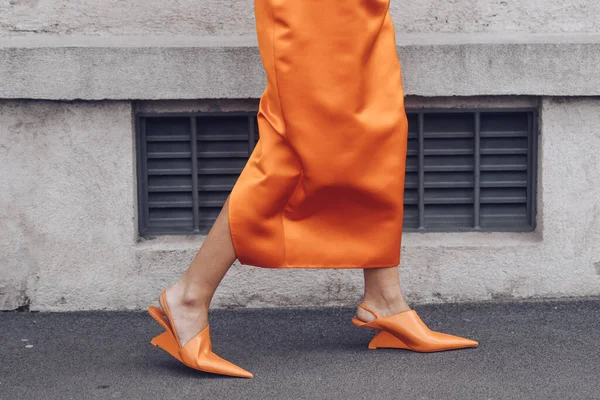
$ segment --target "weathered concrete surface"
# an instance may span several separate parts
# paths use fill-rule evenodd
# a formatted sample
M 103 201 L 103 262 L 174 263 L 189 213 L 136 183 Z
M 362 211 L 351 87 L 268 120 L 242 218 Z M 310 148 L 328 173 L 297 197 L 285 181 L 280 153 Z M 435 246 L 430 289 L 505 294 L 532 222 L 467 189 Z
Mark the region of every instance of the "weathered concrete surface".
M 367 345 L 373 334 L 371 330 L 356 328 L 350 322 L 354 309 L 214 311 L 211 315 L 211 331 L 215 352 L 254 372 L 252 380 L 222 377 L 191 370 L 147 342 L 162 330 L 146 313 L 97 312 L 73 313 L 0 313 L 0 320 L 0 392 L 5 399 L 33 400 L 44 399 L 229 399 L 324 399 L 337 400 L 358 399 L 565 400 L 598 400 L 598 377 L 600 373 L 600 301 L 511 304 L 474 304 L 423 306 L 415 307 L 422 319 L 433 329 L 473 338 L 480 342 L 478 348 L 427 354 L 398 350 L 368 350 Z
M 126 2 L 115 0 L 0 0 L 0 36 L 44 33 L 65 35 L 78 34 L 103 35 L 155 34 L 216 35 L 246 35 L 255 33 L 253 0 L 183 0 L 172 2 L 153 0 L 130 0 Z M 506 31 L 529 32 L 600 32 L 600 24 L 597 17 L 600 13 L 600 4 L 593 0 L 508 0 L 430 0 L 410 1 L 392 0 L 390 8 L 398 32 L 491 32 Z
M 131 36 L 109 37 L 74 36 L 52 37 L 43 35 L 32 37 L 0 37 L 0 98 L 26 98 L 61 100 L 196 99 L 200 98 L 231 99 L 258 98 L 264 90 L 265 78 L 254 36 L 232 37 L 194 37 L 190 36 L 168 37 Z M 433 97 L 446 96 L 513 95 L 573 96 L 600 96 L 600 34 L 429 34 L 398 35 L 398 52 L 403 68 L 405 94 Z
M 187 267 L 202 241 L 201 237 L 165 237 L 137 242 L 132 107 L 126 102 L 84 102 L 4 101 L 0 104 L 0 157 L 3 164 L 0 186 L 0 307 L 7 310 L 26 305 L 36 310 L 141 309 L 154 300 L 162 288 L 175 281 Z M 405 234 L 401 268 L 402 284 L 408 299 L 415 303 L 545 297 L 600 296 L 600 134 L 600 98 L 542 98 L 541 106 L 540 162 L 538 196 L 538 230 L 533 233 L 489 233 Z M 271 270 L 235 265 L 216 292 L 214 307 L 333 306 L 353 304 L 362 294 L 362 272 L 358 270 Z M 488 107 L 536 106 L 538 99 L 512 98 L 434 99 L 408 98 L 407 106 Z M 215 102 L 205 100 L 186 103 L 152 102 L 139 104 L 139 110 L 181 110 L 252 109 L 257 101 Z
M 33 309 L 122 308 L 128 301 L 128 277 L 134 273 L 131 248 L 135 240 L 135 201 L 131 105 L 126 102 L 78 102 L 16 101 L 0 101 L 0 261 L 0 309 L 10 309 L 30 303 Z

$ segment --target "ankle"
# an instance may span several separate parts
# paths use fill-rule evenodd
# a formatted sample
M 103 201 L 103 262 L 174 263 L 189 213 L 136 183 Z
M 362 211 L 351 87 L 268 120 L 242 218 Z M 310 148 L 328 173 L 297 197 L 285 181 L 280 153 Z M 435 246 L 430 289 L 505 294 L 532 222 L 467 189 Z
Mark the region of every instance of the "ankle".
M 396 306 L 400 304 L 407 304 L 403 297 L 399 291 L 394 292 L 380 293 L 365 293 L 363 298 L 363 302 L 368 305 L 371 305 L 377 308 L 388 308 Z
M 208 310 L 211 299 L 206 296 L 202 291 L 198 289 L 198 285 L 193 284 L 181 279 L 169 288 L 167 292 L 172 295 L 175 302 L 180 306 L 187 308 L 193 308 L 197 309 Z
M 411 308 L 400 293 L 391 294 L 391 293 L 373 295 L 366 293 L 363 299 L 363 303 L 364 303 L 382 316 L 387 316 L 410 310 Z M 362 308 L 358 309 L 362 311 Z

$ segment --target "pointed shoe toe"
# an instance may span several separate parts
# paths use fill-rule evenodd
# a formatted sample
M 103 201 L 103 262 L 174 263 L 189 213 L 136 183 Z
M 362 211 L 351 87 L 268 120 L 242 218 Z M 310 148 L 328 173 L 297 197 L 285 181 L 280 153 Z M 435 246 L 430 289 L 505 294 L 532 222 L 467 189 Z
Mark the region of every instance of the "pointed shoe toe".
M 376 318 L 369 322 L 364 322 L 355 317 L 352 321 L 355 325 L 362 327 L 376 329 L 378 332 L 369 344 L 369 349 L 386 348 L 396 348 L 410 350 L 418 352 L 433 352 L 458 349 L 478 346 L 478 342 L 473 340 L 439 332 L 431 331 L 423 322 L 418 315 L 415 310 L 410 310 L 389 316 L 383 317 L 362 303 L 359 306 L 373 314 Z
M 208 325 L 206 328 L 188 342 L 179 350 L 179 354 L 183 363 L 193 368 L 206 372 L 231 376 L 249 378 L 253 378 L 253 374 L 234 364 L 220 357 L 212 351 L 212 345 L 210 337 L 210 329 Z
M 451 349 L 456 349 L 472 347 L 476 347 L 480 344 L 478 342 L 467 338 L 462 337 L 444 333 L 432 331 L 433 336 L 436 338 L 439 343 L 449 347 Z

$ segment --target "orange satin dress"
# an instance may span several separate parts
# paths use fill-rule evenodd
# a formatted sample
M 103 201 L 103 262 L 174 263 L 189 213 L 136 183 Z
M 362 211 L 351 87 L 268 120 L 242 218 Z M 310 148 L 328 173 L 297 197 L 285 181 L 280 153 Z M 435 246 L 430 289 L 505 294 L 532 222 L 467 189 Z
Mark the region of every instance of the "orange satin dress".
M 229 226 L 234 247 L 240 263 L 267 268 L 369 268 L 398 266 L 400 259 L 408 124 L 405 112 L 400 62 L 397 55 L 394 30 L 389 11 L 389 0 L 255 0 L 255 12 L 260 54 L 267 77 L 267 86 L 261 97 L 258 114 L 259 140 L 229 197 Z

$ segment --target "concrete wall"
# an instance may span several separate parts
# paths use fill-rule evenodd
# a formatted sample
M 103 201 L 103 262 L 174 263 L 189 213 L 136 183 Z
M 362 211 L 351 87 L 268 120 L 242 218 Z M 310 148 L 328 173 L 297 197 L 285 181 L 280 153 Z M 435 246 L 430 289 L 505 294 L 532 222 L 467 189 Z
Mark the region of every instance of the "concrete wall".
M 216 36 L 227 35 L 254 35 L 253 0 L 183 0 L 172 2 L 157 0 L 0 0 L 0 35 L 47 34 L 76 35 L 128 35 L 151 34 L 204 35 Z M 397 30 L 401 32 L 545 32 L 600 32 L 600 3 L 594 0 L 452 0 L 391 0 L 391 10 Z
M 160 290 L 173 281 L 188 267 L 203 237 L 162 237 L 149 240 L 138 239 L 133 116 L 136 110 L 185 111 L 254 109 L 265 84 L 256 46 L 251 0 L 99 1 L 0 0 L 0 309 L 30 308 L 34 310 L 141 309 L 156 300 Z M 411 2 L 391 0 L 409 107 L 500 107 L 533 106 L 540 108 L 538 228 L 534 233 L 489 233 L 405 234 L 402 257 L 402 282 L 408 298 L 412 303 L 582 296 L 600 296 L 600 59 L 600 3 L 590 0 L 453 0 L 427 0 Z M 361 270 L 271 270 L 235 265 L 216 292 L 215 307 L 318 306 L 355 304 L 362 292 Z
M 6 100 L 0 103 L 0 159 L 3 165 L 0 183 L 0 309 L 11 309 L 28 304 L 33 310 L 140 309 L 155 301 L 160 289 L 173 282 L 188 265 L 202 241 L 201 237 L 164 237 L 139 241 L 136 234 L 135 159 L 132 122 L 133 108 L 129 102 L 70 102 Z M 407 106 L 485 107 L 541 105 L 541 118 L 538 231 L 531 233 L 405 233 L 401 274 L 407 297 L 413 303 L 431 302 L 600 295 L 600 134 L 600 98 L 408 98 Z M 218 307 L 317 306 L 354 304 L 362 293 L 362 274 L 360 270 L 269 270 L 235 264 L 218 290 L 214 305 Z M 138 105 L 140 110 L 170 111 L 220 109 L 253 109 L 257 101 L 144 102 Z
M 0 37 L 0 98 L 23 98 L 65 100 L 193 99 L 256 98 L 264 92 L 265 78 L 255 37 L 127 36 L 41 36 Z M 592 96 L 600 94 L 600 33 L 547 35 L 531 34 L 450 34 L 431 33 L 427 34 L 404 34 L 397 49 L 403 68 L 405 94 L 432 97 L 494 95 L 573 96 Z
M 134 171 L 131 107 L 128 102 L 63 102 L 16 100 L 0 101 L 0 280 L 0 309 L 10 309 L 29 304 L 33 310 L 119 308 L 128 305 L 130 277 L 133 273 L 132 246 L 136 241 Z

